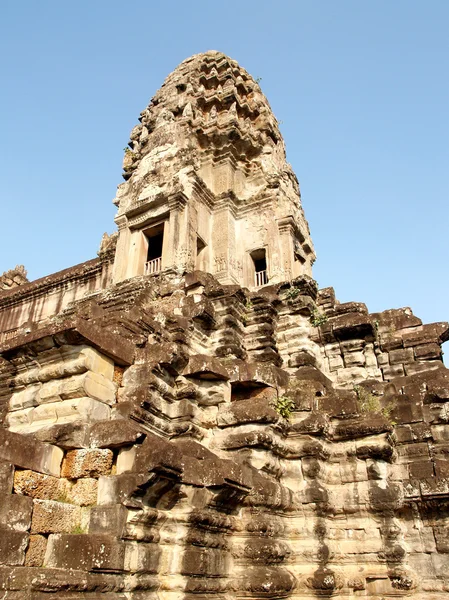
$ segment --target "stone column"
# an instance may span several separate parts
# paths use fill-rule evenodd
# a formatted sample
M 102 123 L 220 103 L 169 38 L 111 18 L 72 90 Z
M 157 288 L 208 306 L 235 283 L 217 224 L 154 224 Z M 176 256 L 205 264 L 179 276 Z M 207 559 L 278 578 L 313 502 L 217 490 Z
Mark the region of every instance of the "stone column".
M 169 224 L 169 248 L 167 254 L 167 266 L 179 271 L 184 271 L 189 264 L 189 255 L 191 260 L 192 249 L 188 247 L 187 228 L 188 215 L 186 209 L 188 199 L 184 194 L 178 193 L 168 198 L 168 202 L 170 211 Z
M 295 277 L 296 275 L 296 268 L 293 249 L 294 229 L 294 220 L 292 216 L 288 216 L 277 220 L 279 233 L 279 245 L 282 264 L 280 265 L 283 275 L 283 279 L 287 281 Z
M 230 209 L 230 198 L 222 199 L 213 214 L 212 239 L 212 258 L 213 264 L 212 269 L 213 273 L 221 283 L 229 284 L 238 282 L 237 278 L 231 272 L 231 256 L 233 261 L 236 259 L 235 220 L 234 216 Z

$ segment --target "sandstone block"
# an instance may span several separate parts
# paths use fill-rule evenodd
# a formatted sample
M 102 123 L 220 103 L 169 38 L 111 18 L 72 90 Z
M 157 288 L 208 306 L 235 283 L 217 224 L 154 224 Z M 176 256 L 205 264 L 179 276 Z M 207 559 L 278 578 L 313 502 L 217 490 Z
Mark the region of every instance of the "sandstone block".
M 90 429 L 89 440 L 91 447 L 100 448 L 106 447 L 110 448 L 139 443 L 144 439 L 145 433 L 141 431 L 131 422 L 127 420 L 113 421 L 109 420 L 99 422 L 92 425 Z
M 116 386 L 111 380 L 107 379 L 102 375 L 89 371 L 81 375 L 74 376 L 62 381 L 61 386 L 60 395 L 62 399 L 80 398 L 87 396 L 110 405 L 114 404 L 116 400 Z
M 61 475 L 70 479 L 77 479 L 83 477 L 96 477 L 109 474 L 112 466 L 113 454 L 111 450 L 107 449 L 82 449 L 78 450 L 73 450 L 68 452 L 64 460 Z
M 430 478 L 434 476 L 434 470 L 432 461 L 428 461 L 424 462 L 414 462 L 409 465 L 409 471 L 411 479 L 417 479 Z
M 127 542 L 126 547 L 125 558 L 124 562 L 125 570 L 134 573 L 157 573 L 159 569 L 159 564 L 161 552 L 161 547 L 155 544 L 141 542 Z
M 23 532 L 0 529 L 0 565 L 7 565 L 12 566 L 19 565 L 23 565 L 25 561 L 25 553 L 28 543 L 29 536 L 28 533 Z
M 439 370 L 442 366 L 441 360 L 427 360 L 425 361 L 418 361 L 414 362 L 404 365 L 405 373 L 408 376 L 410 376 L 421 373 L 426 373 L 432 371 Z
M 337 355 L 329 357 L 329 367 L 330 371 L 335 371 L 339 369 L 344 368 L 344 364 L 343 359 L 340 355 Z
M 88 435 L 89 431 L 89 426 L 87 423 L 73 422 L 68 423 L 59 423 L 44 427 L 41 428 L 34 432 L 33 437 L 42 442 L 46 442 L 55 445 L 64 450 L 69 450 L 79 448 L 88 447 L 89 445 Z
M 449 478 L 435 477 L 434 478 L 430 478 L 420 481 L 420 489 L 422 496 L 430 498 L 434 497 L 436 498 L 439 496 L 444 497 L 449 494 Z
M 33 516 L 31 526 L 31 534 L 38 534 L 61 533 L 73 533 L 80 527 L 81 519 L 81 514 L 80 507 L 67 503 L 50 500 L 40 500 L 36 499 L 34 502 Z
M 49 537 L 45 559 L 46 566 L 62 569 L 77 569 L 85 571 L 97 570 L 110 571 L 122 571 L 124 566 L 125 548 L 125 544 L 108 535 L 100 535 L 84 534 L 78 535 L 56 534 Z
M 380 367 L 381 367 L 385 366 L 389 364 L 389 353 L 387 352 L 382 352 L 377 355 L 377 362 Z
M 81 421 L 87 422 L 98 421 L 109 419 L 110 415 L 110 408 L 102 402 L 93 399 L 89 397 L 83 397 L 63 401 L 54 405 L 58 422 Z
M 14 468 L 12 464 L 7 462 L 0 461 L 0 494 L 9 494 L 12 492 L 14 479 Z
M 394 365 L 412 362 L 414 361 L 414 355 L 413 348 L 406 348 L 404 349 L 391 350 L 389 353 L 390 365 Z
M 33 508 L 33 503 L 32 499 L 24 496 L 16 495 L 2 495 L 0 498 L 0 528 L 24 532 L 28 531 L 31 521 L 31 515 Z
M 5 423 L 9 430 L 15 432 L 26 431 L 31 428 L 33 407 L 22 409 L 11 412 L 6 416 Z
M 43 404 L 51 402 L 57 402 L 61 400 L 60 392 L 62 384 L 60 380 L 51 380 L 41 385 L 41 386 L 36 396 L 36 404 Z
M 26 553 L 25 562 L 25 566 L 32 567 L 42 567 L 44 563 L 44 559 L 47 545 L 47 538 L 41 535 L 30 535 L 29 540 L 29 544 Z
M 134 473 L 127 473 L 127 474 L 108 476 L 101 476 L 98 481 L 98 497 L 97 501 L 98 505 L 109 505 L 123 502 L 129 495 L 133 491 L 137 488 L 139 484 L 143 483 L 146 479 L 146 475 L 138 475 Z
M 341 479 L 342 483 L 356 482 L 360 481 L 364 481 L 368 480 L 367 467 L 367 461 L 356 460 L 351 460 L 341 464 L 340 469 Z
M 38 398 L 41 385 L 31 385 L 20 391 L 13 393 L 9 401 L 9 410 L 13 411 L 28 408 L 34 406 L 38 403 Z
M 443 526 L 443 527 L 434 527 L 434 533 L 437 551 L 445 554 L 449 553 L 449 533 L 448 528 Z M 449 561 L 447 564 L 449 565 Z
M 365 357 L 364 352 L 360 351 L 354 351 L 356 352 L 344 353 L 344 359 L 345 367 L 361 367 L 365 366 Z
M 134 466 L 136 455 L 136 446 L 121 448 L 118 453 L 117 460 L 117 475 L 128 472 L 132 470 Z
M 385 366 L 381 369 L 382 371 L 383 376 L 386 381 L 390 381 L 398 377 L 400 377 L 404 376 L 404 368 L 402 364 L 397 364 L 395 365 L 391 365 Z
M 431 360 L 440 358 L 442 353 L 440 345 L 436 343 L 427 343 L 429 344 L 418 345 L 413 348 L 415 357 L 420 360 Z
M 55 349 L 54 363 L 38 369 L 37 378 L 39 381 L 44 383 L 54 379 L 58 379 L 77 374 L 83 373 L 86 369 L 84 365 L 84 359 L 81 359 L 76 355 L 72 358 L 63 359 L 59 349 Z
M 121 504 L 114 504 L 116 505 L 96 506 L 91 509 L 90 515 L 89 534 L 109 534 L 121 537 L 123 533 L 126 522 L 128 510 Z
M 9 461 L 15 465 L 22 468 L 59 477 L 60 468 L 63 455 L 63 451 L 55 446 L 37 441 L 30 436 L 25 436 L 18 433 L 14 433 L 5 429 L 0 429 L 0 460 Z
M 14 492 L 20 494 L 33 498 L 37 498 L 45 500 L 58 500 L 66 496 L 69 488 L 69 481 L 29 470 L 16 470 L 14 477 Z
M 368 378 L 367 370 L 363 367 L 354 366 L 337 371 L 337 379 L 338 383 L 343 385 L 348 384 L 354 384 L 364 380 Z
M 67 499 L 72 503 L 81 506 L 88 506 L 96 504 L 98 491 L 98 480 L 93 478 L 81 478 L 76 481 L 67 493 Z
M 274 423 L 279 420 L 279 415 L 270 404 L 269 399 L 264 397 L 260 398 L 257 397 L 250 400 L 237 400 L 229 404 L 222 404 L 219 408 L 217 419 L 218 426 L 225 427 L 232 425 L 258 422 L 265 423 Z M 275 388 L 268 388 L 273 394 L 272 400 L 275 400 L 276 392 Z
M 100 375 L 111 381 L 113 380 L 114 372 L 114 361 L 99 352 L 93 348 L 89 347 L 84 347 L 79 354 L 85 358 L 85 364 L 88 370 Z
M 57 403 L 48 403 L 40 405 L 35 408 L 31 409 L 30 416 L 31 425 L 48 425 L 53 424 L 57 422 L 58 418 L 56 410 Z
M 437 478 L 448 478 L 449 480 L 449 460 L 438 460 L 438 459 L 434 461 L 435 467 L 435 474 Z

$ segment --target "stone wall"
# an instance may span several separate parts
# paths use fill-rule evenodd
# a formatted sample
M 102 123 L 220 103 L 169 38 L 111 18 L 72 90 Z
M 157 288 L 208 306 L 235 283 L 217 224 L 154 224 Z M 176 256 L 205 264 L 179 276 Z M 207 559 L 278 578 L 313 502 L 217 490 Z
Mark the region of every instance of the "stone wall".
M 31 282 L 24 282 L 19 286 L 11 286 L 0 291 L 0 343 L 6 341 L 16 335 L 34 329 L 38 323 L 44 323 L 65 309 L 70 303 L 107 287 L 111 280 L 114 255 L 106 252 L 101 258 L 95 259 Z
M 189 597 L 309 598 L 313 597 L 444 598 L 448 590 L 447 506 L 449 474 L 447 455 L 449 391 L 448 371 L 435 354 L 424 359 L 419 347 L 446 339 L 448 325 L 424 326 L 406 310 L 369 315 L 360 304 L 343 305 L 323 301 L 332 295 L 307 278 L 253 292 L 234 286 L 223 286 L 208 274 L 197 272 L 184 277 L 174 274 L 136 278 L 76 303 L 34 332 L 7 340 L 0 365 L 0 399 L 4 423 L 0 433 L 0 481 L 2 498 L 0 513 L 0 589 L 6 598 L 86 598 L 125 599 Z M 345 355 L 352 354 L 397 357 L 381 332 L 413 351 L 414 372 L 383 376 L 382 363 L 371 377 L 347 369 L 366 369 Z M 339 344 L 344 369 L 330 371 L 329 348 Z

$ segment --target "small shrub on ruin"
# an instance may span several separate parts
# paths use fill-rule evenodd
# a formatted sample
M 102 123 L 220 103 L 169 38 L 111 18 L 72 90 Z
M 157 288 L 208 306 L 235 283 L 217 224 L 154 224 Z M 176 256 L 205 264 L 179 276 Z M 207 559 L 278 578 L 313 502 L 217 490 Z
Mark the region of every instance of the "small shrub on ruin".
M 273 407 L 279 415 L 288 420 L 290 417 L 295 406 L 294 401 L 290 398 L 286 396 L 279 396 L 273 403 Z
M 314 327 L 318 327 L 324 324 L 328 321 L 328 317 L 323 313 L 316 308 L 312 310 L 312 313 L 310 318 L 310 322 Z
M 76 524 L 72 529 L 71 533 L 74 534 L 83 534 L 87 533 L 86 529 L 84 528 L 79 524 Z
M 289 300 L 293 300 L 299 296 L 300 292 L 299 288 L 295 287 L 290 287 L 286 292 L 286 298 Z
M 381 414 L 391 425 L 395 425 L 395 421 L 391 419 L 391 414 L 395 407 L 395 402 L 390 402 L 387 406 L 382 406 L 379 398 L 360 386 L 354 386 L 354 390 L 356 393 L 358 401 L 358 407 L 362 415 L 373 414 Z

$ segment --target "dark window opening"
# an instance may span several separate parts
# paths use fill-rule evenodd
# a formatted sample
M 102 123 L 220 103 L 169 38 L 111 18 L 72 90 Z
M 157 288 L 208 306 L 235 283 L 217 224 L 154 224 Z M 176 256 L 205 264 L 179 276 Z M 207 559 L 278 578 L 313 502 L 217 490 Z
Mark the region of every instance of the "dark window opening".
M 153 260 L 162 256 L 163 236 L 162 232 L 158 234 L 150 237 L 148 237 L 148 246 L 147 261 Z
M 266 271 L 267 267 L 266 258 L 265 257 L 258 259 L 254 259 L 255 271 L 257 273 L 262 271 Z
M 255 286 L 259 287 L 268 283 L 266 253 L 265 249 L 259 249 L 251 252 L 251 257 L 253 262 L 255 274 Z
M 162 253 L 163 245 L 164 225 L 161 224 L 145 232 L 148 244 L 147 255 L 144 272 L 146 275 L 156 273 L 162 270 Z
M 199 256 L 206 246 L 206 245 L 203 240 L 199 237 L 197 237 L 197 256 Z

